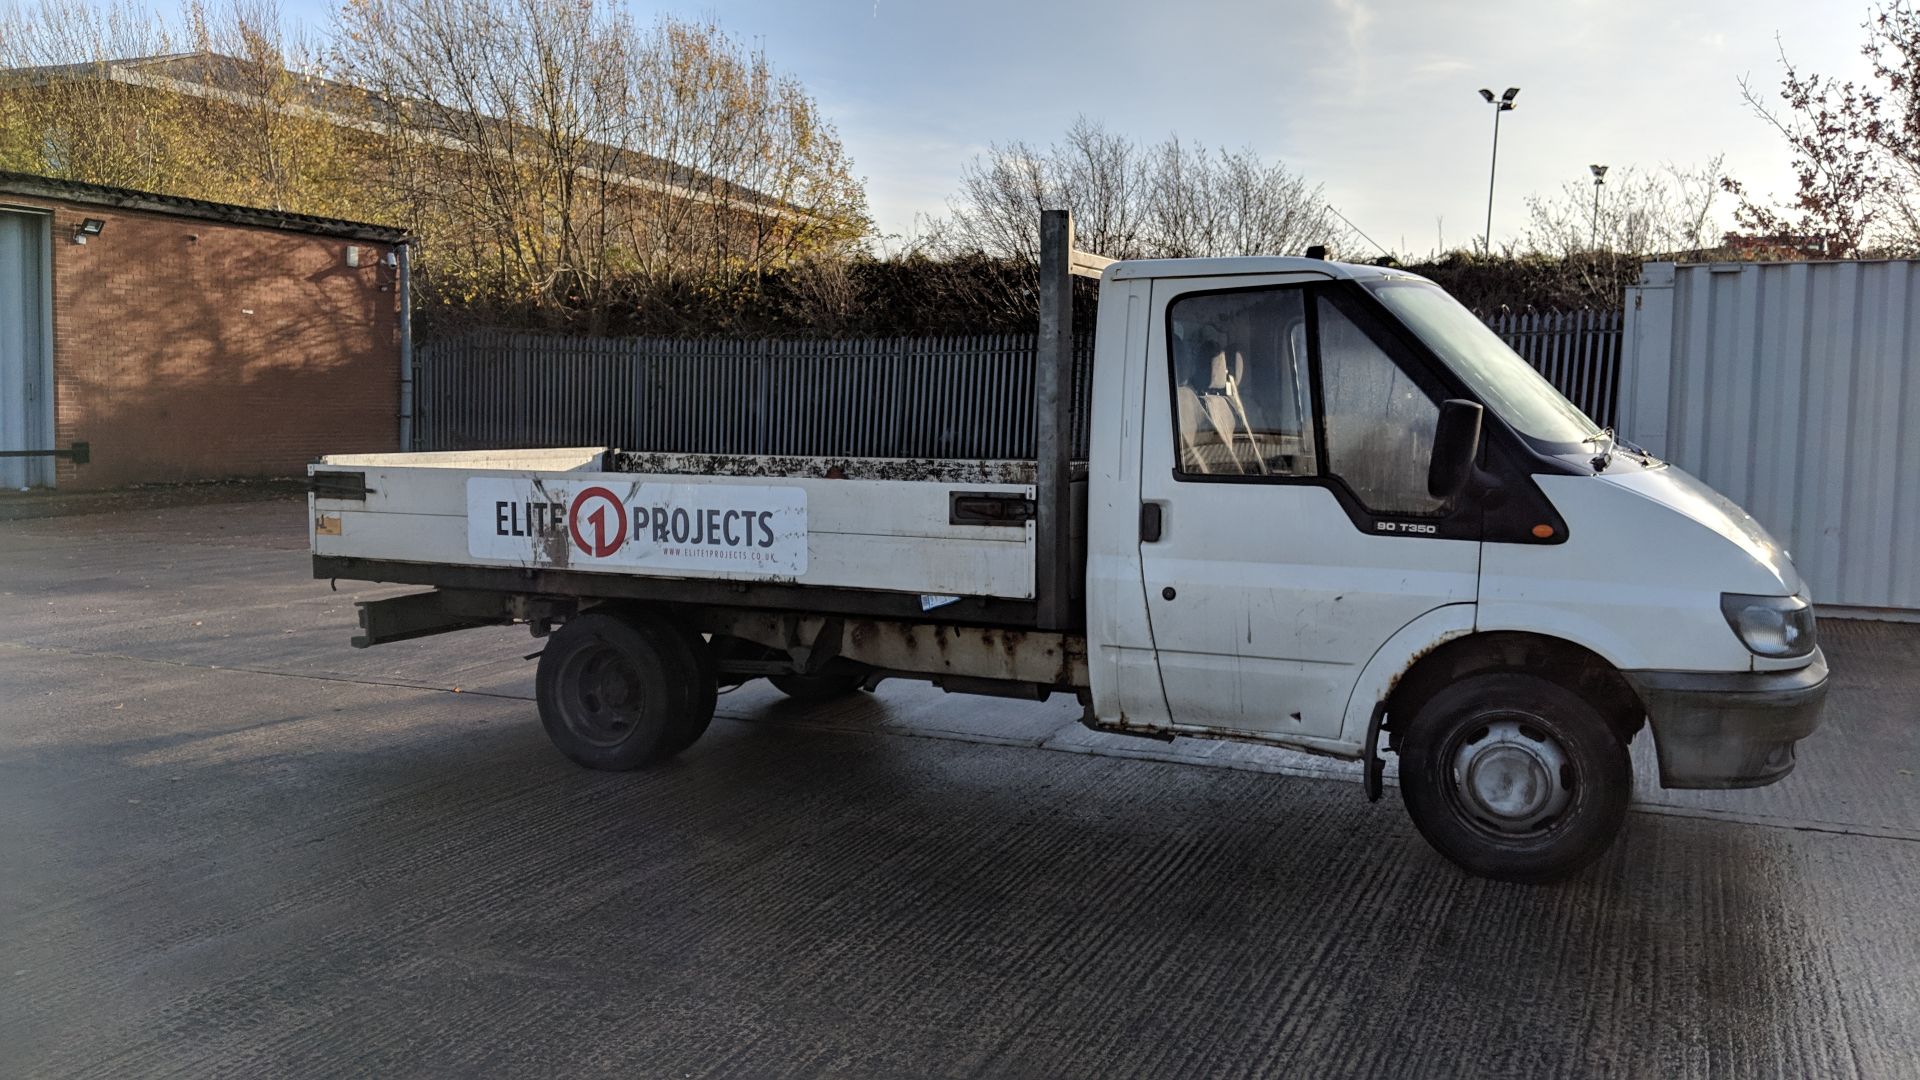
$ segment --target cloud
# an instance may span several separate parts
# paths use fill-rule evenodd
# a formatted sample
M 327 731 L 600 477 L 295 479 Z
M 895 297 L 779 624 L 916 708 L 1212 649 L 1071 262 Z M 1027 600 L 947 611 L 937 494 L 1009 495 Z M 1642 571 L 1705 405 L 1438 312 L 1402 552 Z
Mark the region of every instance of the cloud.
M 1446 76 L 1470 70 L 1474 66 L 1464 59 L 1448 57 L 1429 60 L 1415 64 L 1410 70 L 1410 74 L 1416 77 L 1427 78 Z
M 1333 0 L 1334 8 L 1343 14 L 1346 33 L 1350 44 L 1358 45 L 1366 30 L 1375 20 L 1371 8 L 1360 0 Z

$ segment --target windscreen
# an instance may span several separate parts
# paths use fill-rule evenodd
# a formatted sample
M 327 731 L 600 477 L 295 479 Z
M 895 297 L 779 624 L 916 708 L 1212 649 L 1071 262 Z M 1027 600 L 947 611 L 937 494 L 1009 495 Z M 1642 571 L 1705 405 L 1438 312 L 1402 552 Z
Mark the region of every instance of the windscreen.
M 1555 444 L 1579 443 L 1598 433 L 1600 428 L 1473 314 L 1438 287 L 1421 281 L 1382 280 L 1365 283 L 1372 293 L 1445 362 L 1501 418 L 1528 438 Z

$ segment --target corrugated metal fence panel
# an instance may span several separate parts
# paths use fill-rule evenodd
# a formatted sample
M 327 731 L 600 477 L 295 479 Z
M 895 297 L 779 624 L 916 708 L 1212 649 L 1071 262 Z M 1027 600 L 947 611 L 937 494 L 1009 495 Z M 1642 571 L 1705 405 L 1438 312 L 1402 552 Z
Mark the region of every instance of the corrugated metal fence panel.
M 479 332 L 422 345 L 418 351 L 416 449 L 445 450 L 602 444 L 658 452 L 839 456 L 1017 459 L 1033 457 L 1035 335 L 780 341 L 596 339 L 518 332 Z M 1595 418 L 1611 424 L 1619 338 L 1619 313 L 1498 315 L 1492 325 Z M 1073 443 L 1078 457 L 1085 458 L 1093 344 L 1090 336 L 1076 340 Z
M 1643 285 L 1630 289 L 1622 397 L 1624 434 L 1695 474 L 1748 510 L 1788 547 L 1819 603 L 1920 611 L 1920 365 L 1914 358 L 1920 343 L 1920 275 L 1913 261 L 1647 266 Z

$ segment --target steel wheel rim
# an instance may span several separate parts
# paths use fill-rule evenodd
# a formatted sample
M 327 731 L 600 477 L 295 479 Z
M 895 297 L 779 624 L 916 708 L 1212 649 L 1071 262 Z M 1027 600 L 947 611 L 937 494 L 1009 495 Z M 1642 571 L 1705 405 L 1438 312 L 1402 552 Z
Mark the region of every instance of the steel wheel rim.
M 1574 803 L 1579 777 L 1570 755 L 1539 717 L 1524 713 L 1504 712 L 1480 718 L 1453 741 L 1448 756 L 1450 791 L 1460 812 L 1478 828 L 1502 837 L 1523 838 L 1551 832 Z
M 564 725 L 573 736 L 598 747 L 615 747 L 630 737 L 638 725 L 643 693 L 639 667 L 621 651 L 605 643 L 597 643 L 568 657 L 559 672 L 558 712 Z

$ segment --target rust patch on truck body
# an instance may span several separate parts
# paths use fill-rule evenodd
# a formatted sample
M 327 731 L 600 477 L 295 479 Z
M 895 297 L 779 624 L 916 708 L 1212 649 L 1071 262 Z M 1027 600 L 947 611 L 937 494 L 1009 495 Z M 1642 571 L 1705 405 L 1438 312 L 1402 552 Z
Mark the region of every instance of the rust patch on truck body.
M 1084 638 L 1059 632 L 871 619 L 845 619 L 841 629 L 837 656 L 897 675 L 934 677 L 958 676 L 1002 682 L 1035 684 L 1068 691 L 1089 685 Z M 761 612 L 715 612 L 702 619 L 701 630 L 738 637 L 785 652 L 795 638 L 816 643 L 820 633 L 833 631 L 827 619 L 816 616 L 783 616 Z
M 531 530 L 531 564 L 537 567 L 563 569 L 570 565 L 572 547 L 567 525 L 564 521 L 550 524 L 545 530 Z M 545 481 L 536 475 L 532 479 L 536 493 L 549 504 L 565 503 L 564 491 L 559 499 L 548 490 Z

